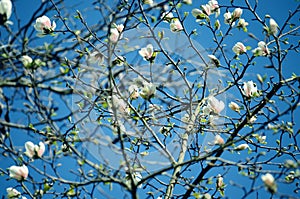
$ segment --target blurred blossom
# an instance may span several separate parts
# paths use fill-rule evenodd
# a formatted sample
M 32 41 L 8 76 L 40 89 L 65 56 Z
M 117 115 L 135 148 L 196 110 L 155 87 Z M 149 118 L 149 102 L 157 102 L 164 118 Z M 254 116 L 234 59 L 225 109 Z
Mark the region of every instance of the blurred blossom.
M 209 193 L 205 193 L 203 196 L 203 199 L 211 199 L 211 195 Z
M 192 4 L 192 0 L 183 0 L 183 3 L 190 5 Z
M 240 111 L 240 107 L 237 103 L 233 102 L 231 102 L 230 101 L 229 106 L 230 109 L 239 113 Z
M 92 64 L 96 63 L 100 66 L 104 61 L 104 55 L 100 52 L 98 50 L 94 50 L 93 52 L 88 55 L 88 61 L 92 63 Z
M 27 67 L 31 66 L 32 62 L 33 64 L 33 59 L 29 56 L 27 55 L 23 55 L 20 59 L 20 60 L 24 66 L 24 67 L 28 68 Z
M 181 22 L 180 23 L 179 19 L 175 18 L 174 20 L 173 18 L 170 24 L 170 30 L 173 32 L 178 32 L 183 30 L 183 28 Z
M 6 23 L 11 16 L 12 12 L 12 5 L 11 0 L 1 0 L 0 3 L 0 25 L 2 25 Z
M 224 102 L 220 100 L 220 101 L 215 98 L 214 96 L 210 96 L 208 99 L 208 106 L 214 113 L 219 114 L 225 107 L 225 106 Z
M 238 55 L 245 53 L 246 53 L 247 50 L 243 43 L 239 42 L 237 42 L 232 49 L 235 54 Z
M 110 33 L 109 40 L 114 43 L 115 43 L 120 39 L 122 38 L 122 34 L 121 34 L 124 28 L 124 25 L 123 24 L 119 24 L 119 25 L 114 24 L 113 26 L 115 27 L 111 28 Z
M 29 141 L 25 143 L 25 147 L 26 151 L 25 154 L 30 158 L 38 157 L 41 158 L 45 151 L 45 146 L 43 142 L 39 142 L 39 145 L 35 145 L 31 142 Z
M 247 149 L 251 150 L 251 149 L 248 144 L 242 144 L 238 145 L 238 146 L 234 148 L 234 150 L 239 151 Z
M 15 189 L 11 187 L 10 187 L 6 189 L 7 194 L 7 198 L 11 199 L 14 198 L 19 198 L 21 195 L 21 193 Z
M 149 99 L 155 95 L 156 90 L 156 86 L 153 84 L 152 83 L 144 82 L 143 85 L 143 87 L 140 93 L 140 96 L 143 98 L 148 100 Z
M 130 95 L 130 99 L 137 99 L 139 96 L 139 90 L 137 86 L 133 84 L 134 85 L 130 85 L 128 89 Z
M 214 139 L 214 145 L 220 145 L 224 144 L 224 140 L 220 135 L 216 135 Z
M 128 115 L 130 114 L 130 110 L 128 106 L 127 102 L 120 98 L 115 95 L 112 96 L 112 102 L 111 100 L 112 104 L 111 107 L 112 107 L 118 111 L 120 112 L 117 112 L 123 114 Z
M 253 83 L 253 81 L 247 81 L 249 82 L 244 82 L 243 88 L 243 92 L 246 97 L 252 97 L 257 95 L 257 88 L 256 84 Z
M 250 118 L 249 123 L 252 124 L 258 119 L 256 118 L 258 117 L 254 116 Z
M 53 20 L 52 25 L 50 19 L 46 16 L 44 14 L 44 16 L 37 18 L 34 27 L 37 31 L 42 33 L 44 34 L 48 34 L 54 31 L 56 27 L 56 24 Z
M 153 0 L 143 0 L 143 3 L 146 4 L 151 5 L 149 6 L 153 5 L 154 1 L 153 3 Z
M 269 22 L 269 26 L 270 24 L 269 29 L 269 30 L 271 34 L 276 35 L 278 32 L 279 27 L 275 20 L 271 18 Z
M 23 180 L 27 178 L 28 176 L 28 171 L 29 173 L 27 166 L 25 165 L 21 166 L 13 166 L 9 167 L 9 174 L 10 172 L 9 176 L 12 178 L 14 178 L 18 180 Z
M 139 52 L 139 53 L 144 59 L 148 61 L 153 57 L 153 53 L 154 53 L 152 44 L 148 44 L 146 47 L 142 48 L 141 49 Z
M 255 56 L 266 56 L 270 54 L 270 52 L 265 42 L 264 41 L 260 41 L 258 44 L 258 47 L 253 50 L 252 52 L 253 52 Z
M 267 174 L 261 176 L 261 178 L 265 185 L 268 189 L 270 192 L 275 193 L 277 190 L 277 186 L 275 182 L 275 180 L 272 174 L 268 173 L 265 173 Z

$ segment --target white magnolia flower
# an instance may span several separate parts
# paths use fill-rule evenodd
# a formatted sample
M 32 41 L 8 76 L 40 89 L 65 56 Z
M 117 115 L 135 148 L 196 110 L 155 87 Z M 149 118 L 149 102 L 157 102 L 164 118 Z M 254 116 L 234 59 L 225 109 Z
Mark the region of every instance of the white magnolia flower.
M 240 112 L 240 107 L 237 103 L 233 102 L 230 102 L 229 104 L 229 108 L 234 111 L 239 112 Z
M 219 66 L 220 65 L 220 61 L 218 59 L 215 55 L 208 55 L 208 56 L 212 62 L 213 62 L 215 66 Z
M 240 18 L 243 12 L 244 11 L 240 8 L 237 8 L 233 11 L 232 16 L 233 20 L 236 20 Z
M 45 144 L 43 142 L 39 142 L 39 145 L 35 145 L 31 142 L 29 141 L 25 143 L 25 150 L 26 148 L 25 154 L 30 158 L 38 157 L 41 158 L 45 151 Z
M 258 47 L 256 48 L 252 51 L 255 55 L 256 56 L 266 56 L 270 54 L 270 52 L 265 42 L 264 41 L 260 41 L 258 44 Z
M 203 11 L 199 9 L 196 8 L 192 10 L 192 15 L 197 19 L 201 19 L 206 18 L 201 15 L 204 15 Z
M 237 42 L 232 49 L 235 54 L 238 55 L 245 53 L 246 53 L 247 50 L 243 43 L 239 42 Z
M 12 178 L 14 178 L 18 180 L 23 180 L 27 178 L 28 176 L 28 171 L 29 173 L 27 166 L 25 165 L 21 166 L 13 166 L 9 167 L 9 174 L 10 172 L 9 176 Z
M 239 21 L 237 25 L 238 28 L 243 28 L 241 29 L 247 30 L 246 27 L 250 24 L 244 20 L 246 19 L 241 19 L 243 18 L 239 19 Z
M 8 21 L 8 20 L 11 16 L 12 12 L 12 5 L 11 0 L 1 0 L 0 3 L 0 25 L 1 25 Z
M 265 173 L 267 174 L 261 176 L 261 178 L 265 185 L 268 189 L 269 190 L 273 193 L 275 193 L 277 190 L 277 186 L 275 180 L 275 179 L 272 174 L 268 173 Z
M 178 20 L 180 19 L 175 18 L 174 20 L 173 18 L 170 24 L 170 30 L 173 32 L 178 32 L 183 30 L 183 27 L 180 21 Z
M 225 107 L 225 106 L 224 102 L 220 100 L 220 101 L 215 98 L 214 96 L 210 96 L 208 99 L 208 106 L 214 113 L 219 114 Z
M 156 90 L 156 86 L 154 84 L 146 82 L 144 82 L 143 85 L 143 87 L 140 93 L 140 96 L 145 99 L 149 99 L 155 95 Z
M 122 38 L 122 32 L 124 28 L 124 25 L 122 24 L 116 25 L 118 24 L 114 24 L 114 26 L 115 27 L 111 28 L 110 33 L 109 40 L 114 43 L 115 43 L 120 39 Z
M 224 15 L 224 23 L 227 24 L 231 24 L 232 22 L 231 18 L 232 20 L 232 16 L 230 12 L 228 11 L 225 13 L 224 13 L 223 17 Z
M 148 61 L 149 60 L 152 58 L 153 54 L 154 53 L 152 44 L 148 44 L 146 47 L 142 48 L 141 49 L 139 52 L 139 53 L 144 59 Z
M 130 114 L 130 110 L 128 106 L 127 102 L 120 98 L 115 95 L 112 96 L 111 107 L 113 107 L 116 111 L 117 109 L 118 113 L 125 115 L 129 115 Z
M 52 25 L 50 19 L 46 16 L 45 15 L 36 19 L 36 24 L 35 22 L 34 28 L 38 31 L 44 34 L 48 34 L 54 31 L 56 27 L 56 24 L 53 20 Z
M 248 144 L 242 144 L 238 145 L 238 146 L 234 148 L 234 150 L 239 151 L 247 149 L 251 150 L 251 149 Z
M 253 81 L 247 81 L 249 82 L 244 82 L 243 88 L 243 92 L 246 97 L 252 97 L 257 95 L 257 89 L 256 84 L 253 83 Z
M 162 18 L 164 22 L 171 22 L 171 21 L 174 17 L 173 13 L 171 12 L 164 12 L 163 14 L 162 12 L 161 20 Z
M 269 26 L 270 24 L 269 29 L 271 34 L 276 35 L 278 32 L 279 27 L 275 20 L 271 18 L 269 22 Z
M 30 56 L 26 55 L 23 55 L 20 59 L 20 60 L 25 67 L 27 67 L 31 66 L 32 62 L 33 64 L 33 60 Z
M 14 198 L 19 198 L 21 195 L 21 193 L 17 190 L 11 187 L 10 187 L 6 189 L 7 194 L 7 198 L 11 199 Z

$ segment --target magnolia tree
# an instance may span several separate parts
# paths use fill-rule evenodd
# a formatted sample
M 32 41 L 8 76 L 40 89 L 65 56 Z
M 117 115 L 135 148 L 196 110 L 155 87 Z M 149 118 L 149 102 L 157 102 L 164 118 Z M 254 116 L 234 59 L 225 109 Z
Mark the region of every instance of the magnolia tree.
M 1 65 L 0 92 L 0 175 L 2 197 L 15 198 L 203 198 L 297 198 L 300 187 L 299 136 L 299 87 L 300 80 L 298 63 L 299 59 L 299 28 L 300 6 L 295 2 L 290 1 L 291 9 L 272 14 L 262 8 L 264 3 L 256 0 L 234 1 L 216 1 L 168 0 L 72 1 L 54 0 L 33 2 L 0 0 Z M 277 1 L 278 6 L 286 7 L 285 2 Z

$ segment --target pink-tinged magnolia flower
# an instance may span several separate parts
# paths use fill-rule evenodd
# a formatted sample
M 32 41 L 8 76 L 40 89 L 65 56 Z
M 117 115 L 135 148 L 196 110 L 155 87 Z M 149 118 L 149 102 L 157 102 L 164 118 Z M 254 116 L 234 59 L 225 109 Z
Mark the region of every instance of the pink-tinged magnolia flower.
M 214 96 L 210 96 L 208 99 L 208 106 L 214 113 L 219 114 L 225 107 L 225 106 L 224 102 L 220 100 L 220 101 L 215 98 Z
M 236 8 L 233 12 L 232 14 L 233 20 L 236 20 L 240 18 L 243 12 L 244 11 L 240 8 Z
M 29 173 L 27 166 L 25 165 L 21 166 L 13 166 L 9 167 L 9 174 L 10 172 L 9 176 L 12 178 L 15 178 L 17 180 L 23 180 L 27 178 L 28 176 L 28 171 Z
M 202 10 L 207 16 L 211 15 L 211 7 L 207 4 L 205 5 L 201 5 Z
M 144 59 L 148 61 L 149 60 L 152 58 L 153 54 L 154 53 L 152 44 L 148 44 L 146 47 L 142 48 L 141 49 L 139 52 L 139 53 Z
M 234 150 L 239 151 L 247 149 L 251 150 L 251 149 L 248 144 L 242 144 L 238 145 L 238 146 L 234 148 Z
M 1 0 L 0 3 L 0 25 L 4 24 L 11 16 L 12 12 L 12 5 L 11 0 Z
M 110 33 L 109 40 L 114 43 L 115 43 L 120 39 L 122 38 L 122 32 L 124 28 L 124 25 L 123 24 L 119 24 L 119 25 L 114 24 L 114 28 L 111 28 Z
M 212 12 L 217 11 L 215 10 L 219 9 L 218 1 L 214 0 L 210 0 L 208 3 L 208 5 L 209 5 Z
M 264 41 L 260 41 L 258 44 L 258 47 L 253 50 L 252 52 L 253 52 L 255 56 L 266 56 L 270 54 L 270 52 L 265 42 Z
M 173 18 L 170 24 L 170 30 L 173 32 L 178 32 L 183 30 L 183 27 L 180 21 L 178 20 L 180 19 L 175 18 L 174 20 Z
M 19 198 L 21 195 L 21 193 L 15 189 L 11 187 L 10 187 L 6 189 L 7 194 L 7 198 L 11 199 L 14 198 Z
M 25 143 L 25 147 L 26 151 L 25 153 L 29 158 L 42 157 L 43 153 L 44 155 L 45 150 L 45 146 L 43 142 L 39 142 L 39 145 L 35 145 L 31 142 L 29 141 Z
M 256 84 L 253 83 L 253 81 L 247 81 L 249 82 L 244 82 L 243 88 L 243 92 L 246 97 L 252 97 L 257 95 L 257 89 Z
M 224 183 L 223 180 L 223 178 L 219 173 L 216 178 L 217 178 L 217 183 L 216 181 L 217 187 L 218 189 L 222 188 Z
M 220 11 L 218 3 L 218 1 L 214 0 L 210 0 L 208 3 L 208 4 L 210 7 L 210 9 L 211 13 L 215 13 L 215 17 L 218 17 L 220 15 Z
M 240 112 L 240 107 L 237 103 L 233 102 L 230 102 L 229 104 L 229 108 L 234 111 L 239 112 Z
M 237 42 L 232 49 L 235 54 L 238 55 L 245 53 L 246 53 L 247 50 L 243 43 L 239 42 Z
M 56 24 L 54 20 L 52 23 L 52 25 L 50 19 L 46 16 L 45 15 L 36 19 L 36 24 L 35 22 L 34 28 L 38 31 L 44 34 L 48 34 L 54 31 L 56 27 Z
M 224 144 L 224 140 L 220 135 L 216 135 L 214 139 L 214 145 L 220 145 Z
M 135 85 L 130 85 L 128 89 L 130 95 L 130 99 L 137 99 L 139 96 L 139 90 L 137 86 Z
M 275 180 L 272 174 L 268 173 L 265 173 L 267 174 L 261 176 L 261 178 L 265 185 L 268 189 L 270 191 L 273 193 L 275 193 L 277 190 L 277 186 L 275 182 Z
M 271 34 L 276 35 L 278 32 L 279 27 L 275 20 L 271 18 L 269 22 L 270 25 L 269 30 Z
M 27 67 L 31 66 L 32 62 L 33 64 L 33 60 L 30 56 L 26 55 L 23 55 L 20 59 L 20 60 L 25 67 Z

